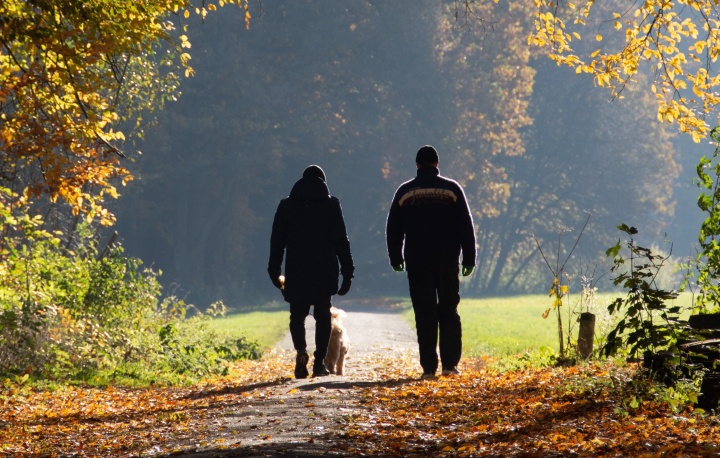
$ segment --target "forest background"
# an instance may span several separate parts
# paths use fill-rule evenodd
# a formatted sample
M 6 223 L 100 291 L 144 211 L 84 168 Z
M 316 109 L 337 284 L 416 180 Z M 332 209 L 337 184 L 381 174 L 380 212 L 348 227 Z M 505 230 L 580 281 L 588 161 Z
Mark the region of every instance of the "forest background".
M 385 217 L 395 188 L 415 175 L 414 154 L 421 145 L 433 144 L 440 153 L 440 171 L 464 185 L 478 231 L 478 269 L 463 285 L 464 295 L 479 296 L 545 292 L 553 281 L 537 248 L 567 254 L 590 216 L 569 268 L 571 290 L 579 291 L 581 275 L 599 277 L 610 268 L 603 253 L 618 240 L 617 224 L 638 226 L 647 246 L 658 244 L 677 259 L 693 255 L 701 218 L 693 178 L 699 156 L 711 153 L 707 143 L 695 143 L 670 125 L 658 122 L 656 102 L 642 81 L 618 99 L 594 84 L 592 76 L 577 75 L 574 69 L 559 66 L 526 44 L 533 25 L 534 7 L 517 2 L 477 5 L 473 15 L 457 20 L 455 2 L 379 2 L 359 1 L 250 2 L 251 24 L 247 27 L 241 10 L 188 18 L 193 28 L 191 55 L 195 76 L 182 80 L 182 95 L 157 114 L 157 123 L 144 128 L 144 139 L 133 145 L 129 168 L 136 178 L 111 208 L 117 216 L 116 229 L 128 254 L 161 271 L 164 289 L 201 306 L 221 299 L 231 308 L 240 308 L 278 297 L 266 275 L 270 228 L 276 207 L 308 164 L 318 164 L 327 172 L 329 189 L 342 203 L 357 270 L 351 295 L 406 295 L 406 284 L 388 267 L 384 238 Z
M 331 192 L 341 199 L 357 267 L 352 295 L 355 299 L 407 297 L 406 282 L 387 265 L 384 236 L 385 216 L 395 188 L 415 175 L 414 156 L 420 146 L 431 143 L 441 152 L 440 170 L 464 185 L 477 227 L 479 268 L 463 282 L 463 297 L 549 292 L 558 321 L 559 361 L 567 364 L 564 334 L 560 311 L 564 295 L 615 287 L 628 291 L 606 308 L 618 325 L 606 335 L 597 332 L 598 356 L 664 354 L 689 337 L 676 299 L 681 267 L 690 275 L 694 312 L 715 311 L 720 303 L 718 241 L 720 234 L 720 130 L 716 129 L 719 77 L 711 70 L 720 53 L 720 21 L 713 2 L 645 2 L 628 9 L 625 3 L 509 2 L 486 0 L 390 2 L 322 0 L 299 2 L 148 0 L 142 3 L 113 0 L 9 0 L 0 3 L 0 370 L 4 377 L 1 398 L 12 413 L 33 382 L 78 381 L 95 385 L 192 384 L 207 377 L 228 375 L 233 361 L 260 358 L 263 349 L 245 337 L 218 332 L 213 317 L 261 306 L 280 298 L 266 274 L 270 227 L 276 206 L 309 163 L 324 167 Z M 702 388 L 694 377 L 678 402 L 694 402 Z M 18 444 L 26 444 L 24 424 L 18 423 Z M 672 263 L 655 254 L 673 252 Z

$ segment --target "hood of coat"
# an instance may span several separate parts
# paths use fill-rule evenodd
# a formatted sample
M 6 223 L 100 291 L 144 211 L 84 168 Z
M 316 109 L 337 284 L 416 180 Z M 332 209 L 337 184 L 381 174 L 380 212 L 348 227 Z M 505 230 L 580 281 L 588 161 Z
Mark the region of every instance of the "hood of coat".
M 290 192 L 290 198 L 303 201 L 307 201 L 327 199 L 329 196 L 329 191 L 325 182 L 319 178 L 315 177 L 305 177 L 297 181 Z

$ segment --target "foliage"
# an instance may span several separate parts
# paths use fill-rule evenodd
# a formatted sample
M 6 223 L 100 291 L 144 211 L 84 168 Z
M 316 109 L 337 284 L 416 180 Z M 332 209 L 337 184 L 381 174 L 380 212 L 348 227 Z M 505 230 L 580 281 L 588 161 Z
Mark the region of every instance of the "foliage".
M 125 184 L 133 177 L 120 161 L 128 156 L 120 148 L 127 136 L 124 127 L 141 128 L 145 114 L 176 98 L 179 79 L 176 70 L 184 68 L 187 77 L 192 73 L 186 48 L 191 46 L 185 34 L 180 32 L 178 10 L 187 8 L 183 17 L 189 18 L 191 8 L 204 18 L 208 10 L 217 9 L 213 3 L 194 8 L 188 0 L 152 0 L 139 3 L 111 0 L 70 0 L 61 2 L 45 1 L 7 0 L 0 4 L 0 146 L 2 153 L 0 184 L 13 190 L 14 194 L 47 198 L 52 203 L 63 201 L 69 205 L 74 215 L 83 214 L 89 221 L 97 218 L 102 224 L 111 224 L 115 219 L 103 203 L 105 197 L 118 197 L 117 183 Z M 246 2 L 236 0 L 237 4 L 247 8 Z
M 260 354 L 257 343 L 241 339 L 226 339 L 206 328 L 211 316 L 224 313 L 224 306 L 220 303 L 214 305 L 206 315 L 198 313 L 186 318 L 187 304 L 171 296 L 160 301 L 161 291 L 157 273 L 149 269 L 143 269 L 140 260 L 124 257 L 122 246 L 114 245 L 99 253 L 89 230 L 81 230 L 78 235 L 78 250 L 72 251 L 60 246 L 58 237 L 41 229 L 42 219 L 25 216 L 18 222 L 24 234 L 22 240 L 5 240 L 6 248 L 0 266 L 0 372 L 7 374 L 29 374 L 36 378 L 85 380 L 129 377 L 137 379 L 170 380 L 179 374 L 190 379 L 224 371 L 227 362 L 240 358 L 258 358 Z
M 533 8 L 524 2 L 509 2 L 502 4 L 490 1 L 475 3 L 474 15 L 480 19 L 478 23 L 457 25 L 457 17 L 452 10 L 458 6 L 450 4 L 436 13 L 438 25 L 435 34 L 435 57 L 440 77 L 453 83 L 444 91 L 453 101 L 447 112 L 453 121 L 446 135 L 441 154 L 441 167 L 452 170 L 452 176 L 463 184 L 473 203 L 471 208 L 476 218 L 496 217 L 500 214 L 510 194 L 514 177 L 509 175 L 503 159 L 518 157 L 526 152 L 526 141 L 522 132 L 534 122 L 529 110 L 533 90 L 533 81 L 536 71 L 531 67 L 532 51 L 524 42 L 532 27 Z M 492 26 L 484 22 L 485 18 L 492 18 Z
M 674 290 L 667 291 L 657 287 L 656 280 L 658 273 L 669 257 L 654 254 L 651 250 L 637 245 L 633 239 L 638 232 L 636 228 L 624 224 L 617 227 L 631 238 L 623 244 L 619 241 L 615 246 L 607 250 L 607 255 L 613 258 L 612 272 L 616 274 L 613 283 L 627 291 L 626 299 L 618 298 L 607 307 L 611 315 L 623 313 L 614 329 L 608 335 L 604 350 L 607 356 L 616 354 L 621 348 L 636 357 L 648 351 L 655 353 L 672 349 L 683 332 L 683 324 L 680 319 L 681 307 L 672 303 L 678 296 L 678 292 Z M 630 259 L 625 259 L 621 253 L 624 247 L 629 251 Z
M 643 402 L 659 402 L 668 407 L 675 413 L 681 412 L 686 408 L 697 403 L 700 390 L 699 379 L 681 379 L 671 386 L 667 386 L 649 377 L 647 370 L 640 370 L 634 373 L 614 372 L 610 378 L 612 382 L 612 389 L 617 393 L 617 397 L 620 401 L 614 411 L 616 415 L 623 418 L 633 414 Z
M 717 147 L 711 159 L 703 155 L 697 167 L 697 186 L 709 192 L 701 192 L 698 201 L 699 208 L 708 215 L 702 223 L 699 233 L 699 240 L 700 248 L 696 260 L 698 274 L 697 283 L 700 290 L 700 294 L 697 299 L 698 308 L 704 312 L 717 311 L 720 307 L 720 286 L 717 281 L 720 276 L 720 218 L 720 127 L 715 127 L 711 132 L 711 136 Z
M 609 101 L 606 92 L 596 88 L 590 78 L 577 76 L 568 69 L 536 55 L 530 62 L 535 73 L 528 112 L 533 122 L 521 131 L 525 153 L 515 158 L 496 158 L 497 165 L 503 167 L 510 183 L 510 196 L 497 217 L 478 219 L 478 269 L 473 278 L 475 290 L 488 294 L 531 293 L 546 289 L 545 267 L 533 239 L 539 239 L 543 247 L 555 243 L 558 227 L 580 228 L 588 212 L 594 214 L 592 223 L 587 227 L 582 246 L 574 254 L 575 264 L 598 264 L 605 249 L 614 242 L 614 221 L 651 219 L 657 222 L 658 237 L 675 213 L 676 180 L 680 172 L 682 159 L 673 143 L 675 135 L 670 126 L 657 122 L 655 100 L 638 86 L 626 89 L 623 100 Z M 603 288 L 611 286 L 604 281 Z M 578 285 L 570 285 L 577 291 Z
M 689 133 L 696 142 L 707 136 L 710 130 L 706 121 L 707 115 L 715 114 L 715 107 L 720 100 L 716 94 L 720 81 L 712 72 L 712 66 L 717 60 L 720 43 L 717 32 L 718 11 L 713 0 L 683 0 L 675 2 L 652 0 L 627 5 L 619 2 L 609 16 L 594 0 L 579 4 L 550 0 L 536 0 L 535 30 L 529 39 L 530 44 L 544 48 L 551 59 L 560 64 L 572 67 L 578 73 L 592 74 L 596 85 L 609 88 L 614 96 L 621 97 L 625 88 L 635 82 L 639 72 L 646 71 L 657 75 L 651 89 L 658 103 L 657 118 L 662 121 L 678 123 L 680 130 Z M 587 54 L 579 54 L 575 43 L 580 41 L 583 35 L 597 41 L 596 49 Z M 603 39 L 613 35 L 623 38 L 621 46 L 615 46 L 615 41 Z

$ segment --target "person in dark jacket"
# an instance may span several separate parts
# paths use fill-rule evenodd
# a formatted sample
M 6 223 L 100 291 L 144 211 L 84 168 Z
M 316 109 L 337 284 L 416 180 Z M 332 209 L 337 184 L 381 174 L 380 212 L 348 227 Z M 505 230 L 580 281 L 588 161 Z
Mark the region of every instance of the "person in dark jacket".
M 461 322 L 457 309 L 460 300 L 459 289 L 459 259 L 462 252 L 462 276 L 469 276 L 474 269 L 476 258 L 476 242 L 473 221 L 463 189 L 457 182 L 440 175 L 438 167 L 439 159 L 437 152 L 432 146 L 423 146 L 416 154 L 417 177 L 399 186 L 394 196 L 388 215 L 386 229 L 386 240 L 390 264 L 395 271 L 407 271 L 410 295 L 414 311 L 423 379 L 434 378 L 438 367 L 437 349 L 439 332 L 439 349 L 443 375 L 459 374 L 457 367 L 460 360 L 462 345 Z
M 339 199 L 329 195 L 325 174 L 319 166 L 311 165 L 304 170 L 303 177 L 295 183 L 288 197 L 280 201 L 273 222 L 270 244 L 268 271 L 272 283 L 282 291 L 284 298 L 290 305 L 290 331 L 294 347 L 297 351 L 295 373 L 295 378 L 305 378 L 309 375 L 307 367 L 309 356 L 306 349 L 305 320 L 313 306 L 313 314 L 316 324 L 313 376 L 330 375 L 323 362 L 326 355 L 331 332 L 331 297 L 335 294 L 344 295 L 349 291 L 354 273 L 354 266 L 342 211 Z M 285 255 L 285 271 L 283 279 L 281 267 Z M 344 277 L 338 290 L 339 273 Z

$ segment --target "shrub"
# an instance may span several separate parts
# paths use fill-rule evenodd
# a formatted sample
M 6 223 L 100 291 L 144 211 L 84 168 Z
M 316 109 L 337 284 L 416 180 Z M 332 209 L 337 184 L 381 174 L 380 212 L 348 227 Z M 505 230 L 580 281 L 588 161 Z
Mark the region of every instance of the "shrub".
M 0 374 L 29 374 L 37 378 L 90 380 L 128 377 L 143 380 L 173 380 L 173 375 L 194 378 L 225 372 L 228 361 L 243 358 L 260 358 L 259 344 L 244 339 L 232 340 L 209 330 L 207 324 L 212 314 L 222 314 L 226 310 L 222 303 L 214 304 L 206 314 L 197 312 L 187 318 L 187 310 L 193 307 L 172 296 L 161 299 L 160 273 L 143 267 L 139 259 L 124 256 L 122 247 L 116 243 L 99 254 L 91 229 L 81 225 L 75 238 L 77 247 L 71 250 L 61 246 L 59 236 L 41 230 L 42 219 L 25 217 L 18 221 L 24 237 L 12 239 L 5 236 L 0 269 Z

